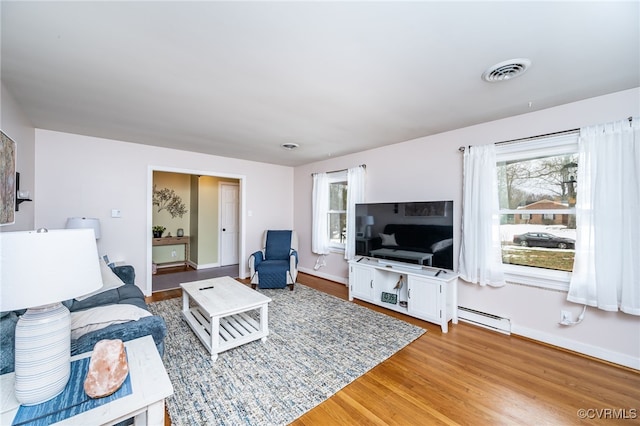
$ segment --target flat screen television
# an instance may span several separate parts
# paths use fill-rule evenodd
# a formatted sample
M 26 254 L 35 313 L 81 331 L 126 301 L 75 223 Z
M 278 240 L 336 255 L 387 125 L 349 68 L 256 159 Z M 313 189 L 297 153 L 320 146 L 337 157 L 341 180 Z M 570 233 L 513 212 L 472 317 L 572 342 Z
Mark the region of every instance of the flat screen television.
M 355 215 L 355 251 L 356 255 L 376 258 L 383 262 L 400 262 L 417 267 L 425 266 L 453 270 L 453 201 L 394 202 L 356 204 Z

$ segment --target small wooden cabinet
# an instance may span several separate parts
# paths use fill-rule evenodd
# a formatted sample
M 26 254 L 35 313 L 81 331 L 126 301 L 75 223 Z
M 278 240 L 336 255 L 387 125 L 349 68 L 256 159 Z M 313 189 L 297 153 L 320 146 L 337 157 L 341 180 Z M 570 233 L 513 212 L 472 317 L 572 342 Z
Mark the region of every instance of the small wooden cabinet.
M 400 264 L 382 264 L 376 259 L 363 257 L 359 260 L 353 260 L 349 262 L 349 300 L 358 299 L 374 304 L 440 325 L 443 333 L 448 333 L 448 321 L 457 324 L 457 289 L 458 275 L 452 272 L 444 270 L 435 276 L 439 269 L 428 267 L 413 267 Z M 383 301 L 383 293 L 395 295 L 396 303 L 391 303 Z M 400 281 L 402 286 L 397 286 Z

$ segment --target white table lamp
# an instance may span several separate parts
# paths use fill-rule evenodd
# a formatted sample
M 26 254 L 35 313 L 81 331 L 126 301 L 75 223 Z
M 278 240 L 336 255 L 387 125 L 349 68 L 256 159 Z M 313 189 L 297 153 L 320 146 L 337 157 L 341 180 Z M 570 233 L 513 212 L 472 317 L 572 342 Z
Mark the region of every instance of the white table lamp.
M 88 228 L 94 230 L 96 240 L 101 238 L 101 230 L 100 223 L 99 219 L 95 218 L 77 217 L 71 217 L 67 219 L 66 226 L 67 229 L 81 229 Z
M 366 238 L 371 238 L 371 226 L 374 225 L 374 216 L 365 216 L 364 219 L 365 230 L 365 234 Z
M 34 405 L 47 401 L 63 391 L 69 379 L 70 371 L 70 312 L 61 302 L 97 290 L 102 286 L 102 281 L 94 232 L 90 229 L 52 230 L 41 229 L 37 231 L 0 233 L 0 312 L 29 308 L 18 320 L 15 333 L 15 385 L 16 397 L 22 405 Z

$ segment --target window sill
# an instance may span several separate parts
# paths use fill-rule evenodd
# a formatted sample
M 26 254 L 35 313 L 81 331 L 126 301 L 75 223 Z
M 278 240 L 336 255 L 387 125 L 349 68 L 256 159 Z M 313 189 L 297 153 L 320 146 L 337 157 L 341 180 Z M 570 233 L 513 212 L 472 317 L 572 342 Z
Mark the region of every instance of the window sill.
M 571 274 L 571 272 L 546 270 L 537 268 L 513 265 L 504 265 L 505 281 L 523 285 L 562 291 L 568 291 Z

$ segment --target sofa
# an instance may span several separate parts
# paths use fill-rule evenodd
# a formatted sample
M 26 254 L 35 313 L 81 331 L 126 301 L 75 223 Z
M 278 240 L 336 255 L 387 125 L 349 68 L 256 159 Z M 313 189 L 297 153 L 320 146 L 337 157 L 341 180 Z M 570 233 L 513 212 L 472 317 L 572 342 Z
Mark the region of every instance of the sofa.
M 453 230 L 452 226 L 432 225 L 402 224 L 386 224 L 383 233 L 372 241 L 372 249 L 381 248 L 429 253 L 433 253 L 432 262 L 433 266 L 446 269 L 453 270 Z
M 103 288 L 86 297 L 62 302 L 71 311 L 72 319 L 71 356 L 93 350 L 94 345 L 101 339 L 119 339 L 127 341 L 151 334 L 161 357 L 164 353 L 164 338 L 167 332 L 165 320 L 159 316 L 151 315 L 142 292 L 135 284 L 135 271 L 132 265 L 110 266 L 107 271 L 103 273 Z M 24 311 L 1 312 L 0 325 L 0 374 L 4 374 L 14 371 L 15 355 L 15 328 L 19 317 Z M 74 322 L 78 324 L 77 320 L 88 317 L 92 323 L 86 326 L 84 334 L 79 335 L 78 329 L 73 330 Z M 134 312 L 134 316 L 128 316 L 124 314 L 102 320 L 96 320 L 101 316 L 110 316 L 109 312 L 128 311 Z M 117 284 L 107 285 L 106 275 L 112 272 L 116 278 L 109 279 Z M 106 265 L 100 265 L 103 270 Z

